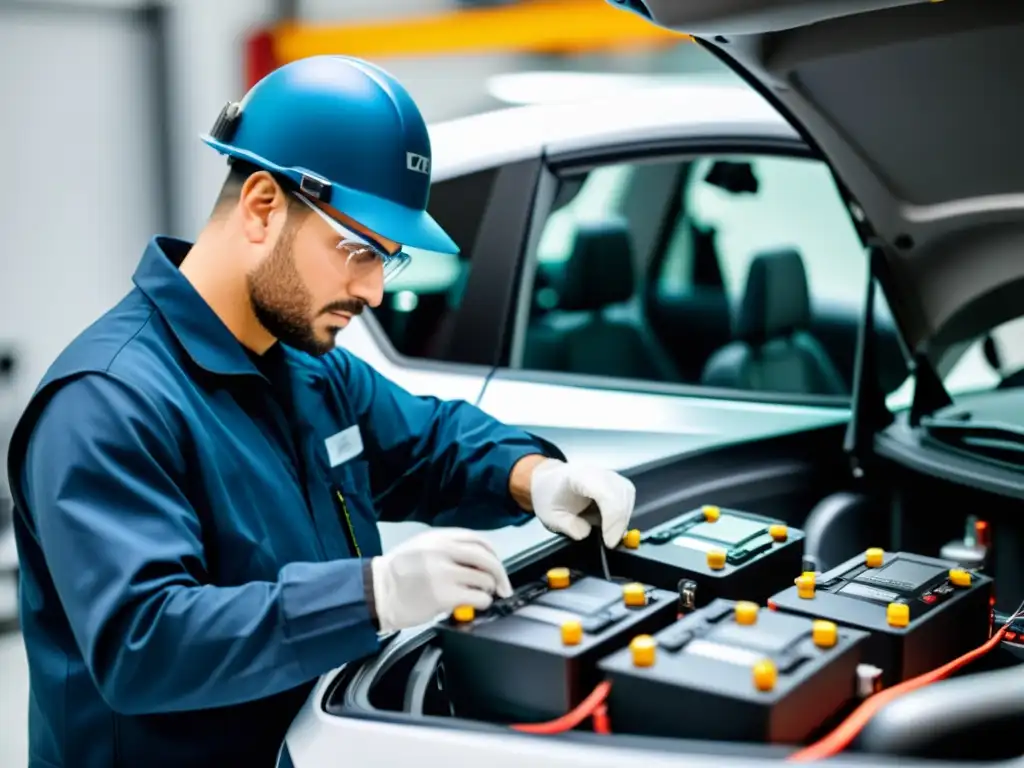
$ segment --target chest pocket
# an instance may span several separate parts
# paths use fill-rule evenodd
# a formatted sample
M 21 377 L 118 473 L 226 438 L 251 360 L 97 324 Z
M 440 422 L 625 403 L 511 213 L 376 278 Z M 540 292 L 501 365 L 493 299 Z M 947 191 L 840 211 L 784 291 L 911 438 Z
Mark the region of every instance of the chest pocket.
M 340 523 L 352 554 L 357 557 L 371 557 L 381 554 L 381 543 L 373 501 L 368 462 L 364 457 L 356 457 L 330 469 L 332 498 L 338 514 Z

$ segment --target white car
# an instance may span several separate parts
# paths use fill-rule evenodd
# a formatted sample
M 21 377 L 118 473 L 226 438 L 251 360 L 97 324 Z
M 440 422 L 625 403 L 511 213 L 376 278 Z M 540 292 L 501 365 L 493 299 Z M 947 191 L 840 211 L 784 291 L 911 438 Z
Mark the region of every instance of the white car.
M 641 88 L 603 100 L 511 108 L 432 125 L 433 183 L 430 210 L 464 249 L 460 256 L 416 252 L 410 266 L 388 287 L 383 307 L 354 319 L 338 341 L 412 392 L 469 400 L 507 423 L 521 425 L 556 443 L 571 457 L 622 470 L 687 451 L 844 421 L 849 415 L 854 359 L 867 275 L 867 253 L 828 167 L 764 98 L 738 80 Z M 807 297 L 769 296 L 765 312 L 807 308 L 786 327 L 765 330 L 742 306 L 757 299 L 764 280 L 748 285 L 752 263 L 779 250 L 796 251 L 804 265 Z M 722 368 L 737 344 L 770 345 L 772 332 L 805 331 L 818 358 L 767 379 Z M 974 344 L 943 363 L 946 384 L 953 392 L 995 387 L 1000 374 L 982 357 L 980 333 Z M 896 404 L 908 402 L 908 373 L 883 297 L 879 315 L 882 382 Z M 1024 366 L 1019 324 L 992 330 L 1008 367 Z M 757 189 L 728 191 L 728 181 L 709 172 L 751 174 Z
M 906 667 L 942 664 L 989 632 L 988 588 L 995 582 L 993 635 L 959 677 L 897 697 L 871 719 L 834 764 L 866 766 L 895 765 L 916 757 L 936 766 L 1020 757 L 1014 729 L 1021 718 L 1018 605 L 1024 597 L 1020 504 L 1024 497 L 1024 418 L 1019 394 L 1024 268 L 1024 165 L 1019 160 L 1019 95 L 1024 66 L 1024 15 L 1016 4 L 984 1 L 931 3 L 912 0 L 615 0 L 616 4 L 697 37 L 752 84 L 670 86 L 594 102 L 512 109 L 433 127 L 436 181 L 430 210 L 464 248 L 461 260 L 419 254 L 382 309 L 351 324 L 339 340 L 409 390 L 472 402 L 557 444 L 569 456 L 623 470 L 637 485 L 635 523 L 647 538 L 704 506 L 770 520 L 804 533 L 804 566 L 825 593 L 854 570 L 931 557 L 931 582 L 899 581 L 848 592 L 883 634 L 917 638 Z M 278 765 L 317 768 L 335 765 L 619 766 L 633 760 L 651 766 L 771 765 L 792 755 L 801 744 L 730 739 L 745 712 L 736 699 L 709 694 L 699 705 L 660 712 L 663 727 L 717 714 L 715 739 L 643 735 L 644 722 L 603 734 L 597 725 L 546 736 L 524 733 L 450 699 L 437 624 L 389 637 L 380 653 L 327 674 L 316 684 L 282 744 Z M 528 590 L 551 564 L 574 562 L 598 580 L 607 573 L 594 550 L 537 533 L 506 560 L 515 587 Z M 700 646 L 704 657 L 759 683 L 757 660 L 775 653 L 762 636 L 757 655 L 741 641 Z M 565 682 L 556 675 L 529 674 L 498 645 L 487 668 L 522 696 Z M 755 586 L 789 594 L 800 568 Z M 855 698 L 854 680 L 842 675 L 818 690 Z M 971 620 L 949 618 L 980 595 Z M 539 642 L 559 643 L 557 628 L 547 627 Z M 820 704 L 806 699 L 801 718 Z

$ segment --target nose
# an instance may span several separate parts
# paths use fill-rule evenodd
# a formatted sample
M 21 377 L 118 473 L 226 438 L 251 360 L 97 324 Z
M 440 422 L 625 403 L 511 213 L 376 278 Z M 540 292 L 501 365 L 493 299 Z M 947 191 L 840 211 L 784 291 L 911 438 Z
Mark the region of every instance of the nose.
M 384 270 L 383 263 L 378 259 L 372 267 L 363 271 L 352 279 L 348 290 L 352 296 L 361 300 L 371 308 L 378 308 L 383 301 L 384 283 Z

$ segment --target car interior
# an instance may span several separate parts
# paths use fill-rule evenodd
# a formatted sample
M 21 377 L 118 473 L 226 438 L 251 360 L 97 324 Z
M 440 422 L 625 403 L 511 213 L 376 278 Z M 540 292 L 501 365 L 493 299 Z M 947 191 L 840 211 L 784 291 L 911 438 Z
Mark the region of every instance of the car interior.
M 714 352 L 705 365 L 700 382 L 714 387 L 843 396 L 848 390 L 829 354 L 809 331 L 812 317 L 806 274 L 802 257 L 794 248 L 755 255 L 751 263 L 744 293 L 736 314 L 733 341 Z
M 622 205 L 576 222 L 565 259 L 538 259 L 532 305 L 521 362 L 522 369 L 601 375 L 727 389 L 843 397 L 851 391 L 862 287 L 848 286 L 852 300 L 844 304 L 810 296 L 804 255 L 798 247 L 783 240 L 762 252 L 752 252 L 740 285 L 731 290 L 725 281 L 719 230 L 686 211 L 688 189 L 694 185 L 711 186 L 725 196 L 756 196 L 760 188 L 754 163 L 731 159 L 712 162 L 684 161 L 672 163 L 678 176 L 666 199 L 646 200 L 643 206 Z M 882 319 L 881 376 L 890 390 L 906 378 L 905 364 L 894 333 Z M 551 215 L 567 210 L 583 189 L 586 179 L 566 178 Z M 650 197 L 634 180 L 622 198 Z M 636 243 L 653 227 L 646 253 L 637 253 Z M 635 211 L 664 211 L 663 219 L 653 222 Z M 687 258 L 669 264 L 673 250 L 686 250 Z
M 729 197 L 756 198 L 759 182 L 756 167 L 740 158 L 660 163 L 661 179 L 637 173 L 620 190 L 617 203 L 583 219 L 570 221 L 557 258 L 538 259 L 520 368 L 555 374 L 612 377 L 629 387 L 629 381 L 708 386 L 722 391 L 752 389 L 785 394 L 849 395 L 852 380 L 861 302 L 826 302 L 809 290 L 807 302 L 791 305 L 791 281 L 800 282 L 798 261 L 807 283 L 808 260 L 803 250 L 782 240 L 753 253 L 728 287 L 720 227 L 687 211 L 687 180 L 698 181 Z M 389 288 L 383 305 L 372 314 L 396 350 L 407 357 L 454 362 L 449 343 L 472 266 L 472 248 L 464 246 L 460 256 L 422 255 Z M 437 184 L 431 198 L 431 212 L 463 243 L 474 243 L 496 173 L 486 170 Z M 978 357 L 995 380 L 985 387 L 1016 387 L 1024 383 L 1024 359 L 1019 356 L 1024 321 L 993 329 L 949 353 L 936 367 L 947 373 L 963 358 Z M 884 302 L 876 317 L 878 375 L 883 391 L 892 392 L 906 380 L 906 363 Z M 579 202 L 595 170 L 561 177 L 549 221 Z M 584 269 L 590 259 L 606 264 L 603 270 Z M 618 276 L 613 280 L 592 277 L 606 269 Z M 848 286 L 851 297 L 861 295 L 861 286 Z M 686 259 L 671 259 L 673 252 L 685 252 Z
M 622 216 L 601 221 L 582 222 L 576 229 L 568 258 L 564 265 L 556 305 L 535 319 L 528 330 L 522 366 L 528 369 L 635 378 L 651 381 L 681 381 L 677 365 L 652 329 L 638 294 L 634 265 L 634 246 L 628 223 Z

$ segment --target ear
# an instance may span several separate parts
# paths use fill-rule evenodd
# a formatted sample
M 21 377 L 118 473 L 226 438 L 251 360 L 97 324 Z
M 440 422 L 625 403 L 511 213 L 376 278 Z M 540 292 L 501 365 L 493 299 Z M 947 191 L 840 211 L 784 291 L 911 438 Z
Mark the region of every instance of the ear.
M 277 230 L 281 228 L 286 217 L 287 205 L 286 194 L 268 172 L 260 171 L 249 176 L 243 184 L 240 194 L 240 208 L 243 231 L 250 242 L 262 244 L 275 235 Z

